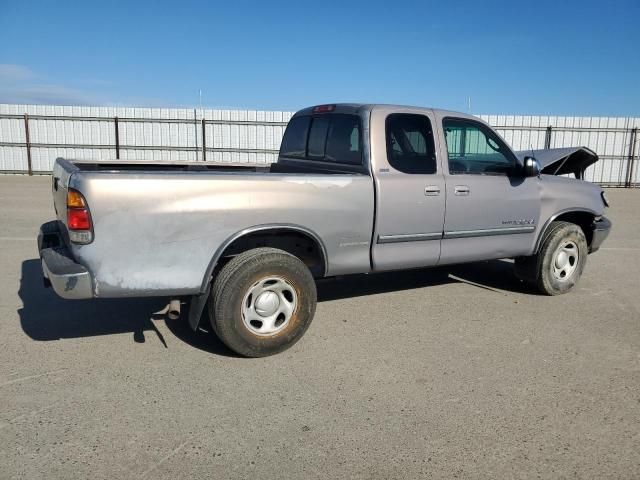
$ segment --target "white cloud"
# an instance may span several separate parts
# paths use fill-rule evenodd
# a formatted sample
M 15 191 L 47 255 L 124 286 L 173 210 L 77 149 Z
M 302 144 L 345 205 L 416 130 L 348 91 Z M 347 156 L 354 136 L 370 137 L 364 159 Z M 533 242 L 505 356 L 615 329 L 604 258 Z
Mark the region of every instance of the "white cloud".
M 33 72 L 29 68 L 22 65 L 10 64 L 0 64 L 0 81 L 6 81 L 11 82 L 27 80 L 33 79 L 35 76 Z
M 17 104 L 73 105 L 86 106 L 123 106 L 127 105 L 150 106 L 167 106 L 167 102 L 157 98 L 120 97 L 118 102 L 104 94 L 105 87 L 113 86 L 112 81 L 93 78 L 76 79 L 76 84 L 80 84 L 88 88 L 73 88 L 52 83 L 26 66 L 13 64 L 0 64 L 0 103 Z
M 97 95 L 81 90 L 54 84 L 38 82 L 38 76 L 27 66 L 13 64 L 0 64 L 0 103 L 25 104 L 84 105 L 99 105 L 105 103 Z
M 0 103 L 25 104 L 69 105 L 100 105 L 104 102 L 92 94 L 83 91 L 56 85 L 42 84 L 34 84 L 22 86 L 5 86 L 0 83 Z

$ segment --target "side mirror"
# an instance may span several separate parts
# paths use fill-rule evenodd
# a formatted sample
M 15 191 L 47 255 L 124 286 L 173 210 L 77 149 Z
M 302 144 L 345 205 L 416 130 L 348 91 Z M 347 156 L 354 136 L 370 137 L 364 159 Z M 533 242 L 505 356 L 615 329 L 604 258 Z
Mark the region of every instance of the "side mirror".
M 525 177 L 532 177 L 540 175 L 540 165 L 538 161 L 534 157 L 528 156 L 524 158 L 524 164 L 523 171 Z

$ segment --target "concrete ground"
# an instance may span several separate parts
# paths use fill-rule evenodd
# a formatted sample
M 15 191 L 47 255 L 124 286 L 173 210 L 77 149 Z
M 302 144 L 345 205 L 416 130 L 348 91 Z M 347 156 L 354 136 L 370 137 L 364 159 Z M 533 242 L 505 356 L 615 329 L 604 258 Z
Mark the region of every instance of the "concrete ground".
M 183 321 L 172 322 L 152 313 L 163 308 L 163 300 L 63 301 L 43 287 L 34 239 L 39 225 L 53 217 L 48 177 L 0 176 L 0 479 L 229 478 L 640 478 L 640 190 L 609 190 L 614 231 L 600 252 L 590 257 L 584 277 L 575 292 L 559 297 L 544 297 L 527 291 L 516 281 L 507 262 L 498 261 L 445 268 L 320 281 L 317 317 L 304 338 L 288 352 L 265 359 L 238 359 L 206 331 L 192 333 Z

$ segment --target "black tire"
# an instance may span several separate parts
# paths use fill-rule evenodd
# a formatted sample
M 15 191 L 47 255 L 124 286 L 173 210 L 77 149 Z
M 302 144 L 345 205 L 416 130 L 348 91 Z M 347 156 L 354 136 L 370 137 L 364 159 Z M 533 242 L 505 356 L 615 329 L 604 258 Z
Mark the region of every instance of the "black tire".
M 561 221 L 557 221 L 550 224 L 538 253 L 529 257 L 515 258 L 515 272 L 517 277 L 546 295 L 557 295 L 567 293 L 578 283 L 585 266 L 588 253 L 588 245 L 583 231 L 577 224 Z M 561 279 L 556 278 L 553 273 L 554 254 L 565 242 L 571 242 L 577 249 L 577 258 L 575 267 L 569 277 Z
M 271 248 L 257 248 L 245 252 L 235 257 L 221 269 L 212 286 L 210 302 L 208 302 L 209 314 L 213 329 L 223 343 L 234 352 L 247 357 L 264 357 L 284 351 L 297 342 L 307 330 L 314 316 L 317 299 L 316 285 L 309 269 L 300 259 L 282 250 Z M 271 276 L 276 276 L 283 279 L 295 289 L 297 304 L 286 326 L 276 333 L 269 335 L 259 335 L 248 328 L 243 319 L 243 302 L 250 288 L 262 279 Z

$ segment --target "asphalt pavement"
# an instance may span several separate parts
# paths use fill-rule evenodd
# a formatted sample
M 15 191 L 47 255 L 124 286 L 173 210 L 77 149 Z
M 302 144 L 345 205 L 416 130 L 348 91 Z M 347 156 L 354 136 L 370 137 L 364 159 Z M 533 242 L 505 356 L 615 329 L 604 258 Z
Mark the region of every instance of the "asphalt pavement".
M 640 478 L 640 190 L 609 189 L 613 232 L 600 251 L 590 257 L 582 281 L 572 293 L 552 298 L 530 292 L 515 279 L 509 261 L 496 261 L 442 268 L 323 280 L 318 283 L 320 301 L 314 321 L 304 338 L 286 353 L 263 359 L 237 358 L 208 331 L 191 332 L 185 320 L 171 321 L 157 313 L 167 304 L 163 299 L 64 301 L 43 286 L 35 239 L 40 224 L 54 217 L 48 177 L 0 176 L 0 479 L 258 478 L 262 479 L 495 478 Z

